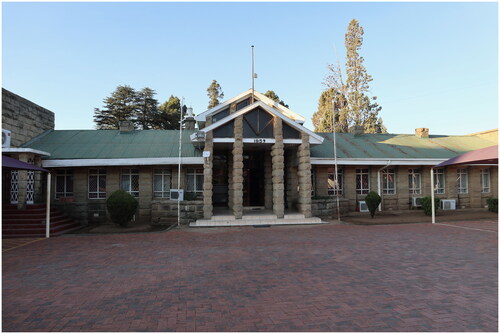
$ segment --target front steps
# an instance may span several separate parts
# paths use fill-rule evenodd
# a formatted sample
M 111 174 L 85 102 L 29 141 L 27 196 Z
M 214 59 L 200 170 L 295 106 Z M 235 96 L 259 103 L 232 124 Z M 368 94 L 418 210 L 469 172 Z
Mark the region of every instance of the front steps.
M 273 214 L 264 214 L 244 214 L 242 219 L 237 219 L 232 215 L 220 215 L 214 216 L 210 219 L 198 219 L 195 223 L 190 223 L 189 227 L 217 227 L 240 226 L 251 226 L 274 225 L 293 225 L 316 224 L 326 224 L 318 217 L 307 218 L 302 214 L 295 213 L 291 214 L 285 214 L 284 218 L 277 218 L 277 216 Z
M 4 205 L 2 209 L 2 238 L 45 237 L 46 226 L 45 222 L 46 216 L 46 210 L 45 205 L 27 205 L 26 210 L 18 210 L 16 205 Z M 51 208 L 50 229 L 50 236 L 56 236 L 74 231 L 80 229 L 81 225 L 65 215 L 59 212 L 55 208 Z

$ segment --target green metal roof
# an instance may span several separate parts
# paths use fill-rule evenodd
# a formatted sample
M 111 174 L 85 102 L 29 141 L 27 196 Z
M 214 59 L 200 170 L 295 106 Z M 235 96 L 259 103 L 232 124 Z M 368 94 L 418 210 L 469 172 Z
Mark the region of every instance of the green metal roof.
M 356 135 L 349 133 L 338 133 L 336 136 L 338 158 L 363 158 L 386 159 L 407 159 L 411 158 L 434 159 L 447 159 L 469 151 L 495 145 L 497 145 L 498 141 L 494 142 L 486 139 L 480 136 L 469 135 L 461 136 L 450 136 L 432 135 L 427 138 L 420 138 L 414 135 L 402 134 L 370 134 Z M 325 138 L 322 144 L 311 147 L 311 157 L 316 158 L 333 158 L 333 133 L 317 133 Z
M 179 130 L 147 130 L 124 132 L 117 130 L 53 130 L 40 135 L 22 146 L 49 152 L 51 155 L 48 159 L 108 159 L 131 158 L 154 158 L 179 157 Z M 182 137 L 182 157 L 201 157 L 201 151 L 196 149 L 190 140 L 190 136 L 195 130 L 183 130 Z

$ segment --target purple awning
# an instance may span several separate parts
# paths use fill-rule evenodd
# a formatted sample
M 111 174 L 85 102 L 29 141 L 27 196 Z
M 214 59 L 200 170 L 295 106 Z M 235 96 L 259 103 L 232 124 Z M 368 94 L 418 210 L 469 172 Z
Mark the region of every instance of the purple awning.
M 10 157 L 2 155 L 2 167 L 6 169 L 25 170 L 41 171 L 45 172 L 49 172 L 49 171 L 40 167 L 36 166 L 32 164 L 26 163 Z
M 468 152 L 450 159 L 439 164 L 433 168 L 455 165 L 485 164 L 490 165 L 498 164 L 498 145 L 494 145 L 496 146 L 492 146 Z

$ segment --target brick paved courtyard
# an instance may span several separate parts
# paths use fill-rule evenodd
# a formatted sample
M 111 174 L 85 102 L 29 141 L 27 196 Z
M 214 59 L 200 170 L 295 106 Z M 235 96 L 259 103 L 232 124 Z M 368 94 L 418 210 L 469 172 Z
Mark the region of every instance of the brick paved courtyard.
M 498 331 L 497 306 L 497 221 L 477 223 L 451 223 L 455 226 L 423 224 L 368 226 L 335 225 L 256 228 L 185 229 L 159 233 L 93 236 L 67 236 L 38 241 L 3 252 L 3 331 Z

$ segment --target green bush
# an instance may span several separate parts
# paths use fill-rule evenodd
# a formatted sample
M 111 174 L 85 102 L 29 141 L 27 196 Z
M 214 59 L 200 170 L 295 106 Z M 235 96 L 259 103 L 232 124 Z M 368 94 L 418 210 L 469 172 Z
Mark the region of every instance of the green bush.
M 422 208 L 425 214 L 429 216 L 432 215 L 432 198 L 431 196 L 427 196 L 427 197 L 422 198 Z M 435 211 L 436 213 L 440 203 L 440 199 L 439 198 L 435 198 Z
M 133 196 L 122 190 L 114 191 L 106 201 L 107 208 L 110 215 L 111 220 L 115 223 L 123 227 L 126 227 L 133 217 L 136 212 L 138 206 L 138 202 Z
M 377 209 L 381 202 L 381 198 L 379 194 L 373 191 L 370 191 L 365 198 L 365 201 L 372 218 L 373 218 Z
M 498 213 L 498 198 L 489 198 L 487 199 L 488 211 L 490 211 L 496 213 Z

